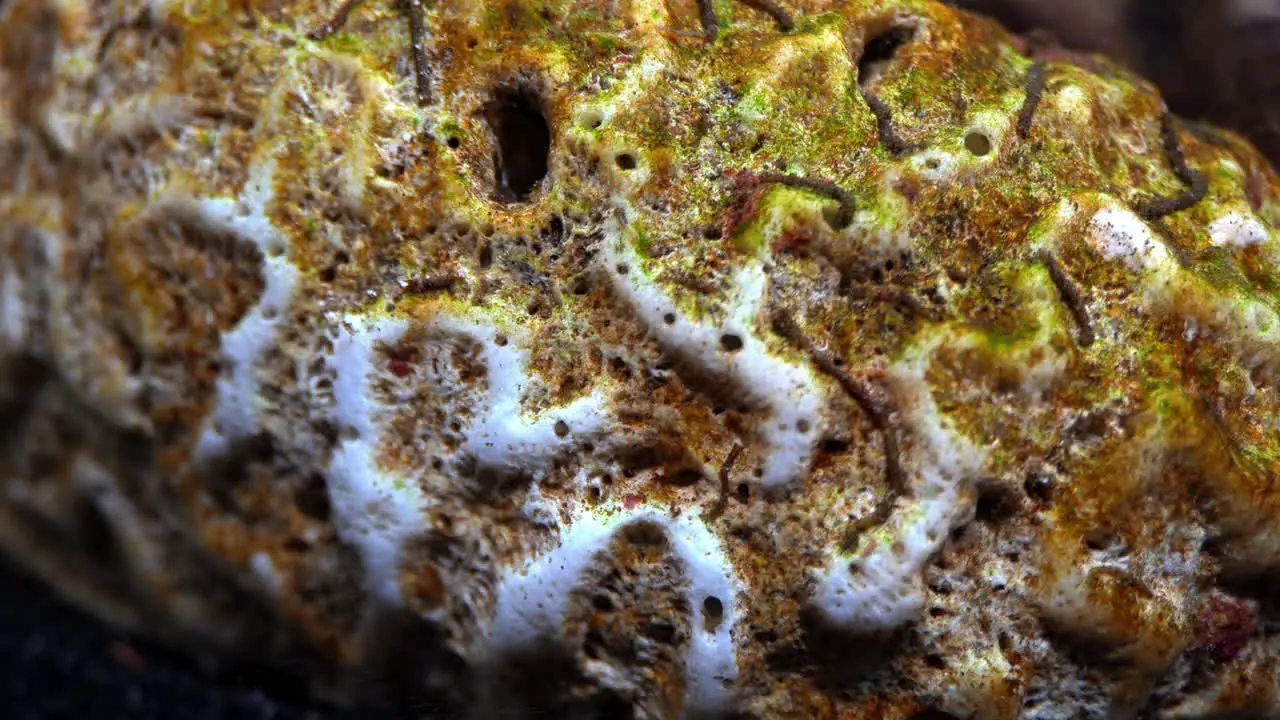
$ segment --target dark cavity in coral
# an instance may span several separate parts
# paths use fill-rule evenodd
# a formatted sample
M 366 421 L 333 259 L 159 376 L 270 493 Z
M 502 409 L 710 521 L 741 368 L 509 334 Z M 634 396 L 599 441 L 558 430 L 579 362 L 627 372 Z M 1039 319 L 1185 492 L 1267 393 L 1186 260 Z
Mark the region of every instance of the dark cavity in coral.
M 494 160 L 496 192 L 499 199 L 506 202 L 524 201 L 547 175 L 551 141 L 550 129 L 539 99 L 528 87 L 500 87 L 495 90 L 492 100 L 485 106 L 485 116 L 495 139 Z
M 893 24 L 885 31 L 874 36 L 866 42 L 857 63 L 858 71 L 858 85 L 864 89 L 876 83 L 885 73 L 890 65 L 896 58 L 898 51 L 913 39 L 916 31 L 913 24 Z

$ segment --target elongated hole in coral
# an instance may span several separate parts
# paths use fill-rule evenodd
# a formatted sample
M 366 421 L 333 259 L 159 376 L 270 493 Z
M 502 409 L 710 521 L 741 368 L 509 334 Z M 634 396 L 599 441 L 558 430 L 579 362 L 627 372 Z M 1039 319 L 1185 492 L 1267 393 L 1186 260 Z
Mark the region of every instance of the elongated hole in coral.
M 901 48 L 914 38 L 916 31 L 915 24 L 898 22 L 892 24 L 884 31 L 874 35 L 865 43 L 862 53 L 857 62 L 858 70 L 858 82 L 861 87 L 866 88 L 876 83 L 883 76 Z
M 633 170 L 639 165 L 634 155 L 627 153 L 620 153 L 615 158 L 615 162 L 620 169 L 627 170 Z
M 714 596 L 708 596 L 704 601 L 704 610 L 709 616 L 718 618 L 723 616 L 723 604 L 721 600 Z
M 713 634 L 723 620 L 724 610 L 723 602 L 718 597 L 712 596 L 707 596 L 704 600 L 703 604 L 704 626 L 706 631 Z
M 547 175 L 551 141 L 550 129 L 539 99 L 528 87 L 500 87 L 494 91 L 493 98 L 484 108 L 486 120 L 497 142 L 494 154 L 495 175 L 498 199 L 508 202 L 524 201 Z
M 686 467 L 678 470 L 669 477 L 669 482 L 674 485 L 682 487 L 692 486 L 700 482 L 704 476 L 702 472 L 698 468 Z

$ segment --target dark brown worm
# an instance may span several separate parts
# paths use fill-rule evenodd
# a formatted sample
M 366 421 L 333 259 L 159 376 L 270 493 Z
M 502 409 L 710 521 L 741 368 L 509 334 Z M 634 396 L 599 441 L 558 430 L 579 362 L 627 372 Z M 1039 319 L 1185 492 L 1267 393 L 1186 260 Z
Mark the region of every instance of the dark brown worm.
M 1190 208 L 1204 198 L 1208 190 L 1208 180 L 1202 173 L 1190 167 L 1186 161 L 1175 119 L 1166 107 L 1161 119 L 1161 130 L 1164 153 L 1179 180 L 1187 186 L 1186 190 L 1178 195 L 1148 199 L 1135 205 L 1135 210 L 1146 219 L 1154 219 Z
M 892 112 L 888 105 L 869 90 L 861 89 L 861 93 L 877 121 L 877 129 L 880 143 L 896 157 L 901 157 L 912 150 L 912 146 L 897 134 L 893 124 Z
M 716 504 L 708 514 L 709 519 L 714 519 L 720 516 L 726 510 L 730 493 L 730 474 L 739 457 L 743 451 L 743 445 L 735 443 L 730 450 L 719 471 L 719 479 L 720 493 Z
M 775 22 L 782 31 L 786 32 L 791 31 L 794 27 L 794 21 L 790 15 L 783 6 L 773 0 L 737 0 L 742 4 L 768 14 Z
M 840 208 L 833 224 L 836 229 L 842 229 L 852 223 L 856 207 L 856 200 L 850 192 L 829 181 L 784 174 L 780 173 L 769 173 L 759 176 L 762 183 L 776 183 L 812 191 L 825 196 L 840 203 Z
M 1085 347 L 1089 347 L 1095 341 L 1095 333 L 1085 301 L 1073 279 L 1067 274 L 1053 254 L 1047 251 L 1043 251 L 1037 254 L 1037 259 L 1046 266 L 1050 274 L 1051 279 L 1059 293 L 1060 297 L 1071 313 L 1079 329 L 1079 343 Z
M 844 391 L 870 419 L 874 427 L 882 434 L 884 443 L 886 479 L 889 491 L 884 502 L 891 507 L 898 496 L 906 494 L 908 490 L 902 468 L 897 436 L 891 420 L 891 410 L 866 381 L 854 377 L 839 364 L 830 352 L 817 348 L 803 335 L 793 320 L 782 311 L 773 313 L 772 322 L 775 331 L 809 355 L 819 370 L 836 380 Z
M 426 28 L 421 0 L 397 0 L 398 8 L 407 21 L 414 67 L 416 99 L 419 104 L 426 104 L 430 98 L 430 82 L 428 62 L 425 46 Z M 331 17 L 319 27 L 308 34 L 310 38 L 317 41 L 324 40 L 345 26 L 354 10 L 363 4 L 364 0 L 344 0 Z
M 400 5 L 408 20 L 410 39 L 413 55 L 417 100 L 420 105 L 429 102 L 431 89 L 428 63 L 425 46 L 426 27 L 422 5 L 422 0 L 401 0 Z
M 328 20 L 309 34 L 310 38 L 317 41 L 325 39 L 345 26 L 352 12 L 364 2 L 364 0 L 345 0 Z
M 1029 69 L 1024 83 L 1025 93 L 1024 102 L 1019 113 L 1017 131 L 1020 138 L 1024 139 L 1028 136 L 1031 129 L 1035 114 L 1041 99 L 1045 85 L 1046 69 L 1046 64 L 1044 60 L 1036 60 Z
M 737 0 L 743 4 L 766 13 L 772 17 L 782 31 L 790 31 L 794 26 L 794 22 L 789 13 L 779 4 L 771 0 Z M 713 0 L 698 0 L 699 15 L 704 35 L 708 40 L 714 42 L 718 36 L 718 19 L 715 12 Z

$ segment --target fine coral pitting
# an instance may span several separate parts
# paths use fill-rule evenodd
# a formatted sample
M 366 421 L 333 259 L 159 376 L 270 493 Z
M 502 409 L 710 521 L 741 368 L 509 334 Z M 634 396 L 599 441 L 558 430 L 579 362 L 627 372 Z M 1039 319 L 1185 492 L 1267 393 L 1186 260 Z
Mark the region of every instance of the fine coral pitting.
M 272 663 L 333 700 L 453 717 L 738 717 L 1196 718 L 1280 707 L 1270 577 L 1280 565 L 1280 176 L 1238 136 L 1174 118 L 1150 84 L 1101 59 L 1033 61 L 998 25 L 929 0 L 500 3 L 402 0 L 261 2 L 16 0 L 0 4 L 0 503 L 0 548 L 101 617 L 210 658 Z

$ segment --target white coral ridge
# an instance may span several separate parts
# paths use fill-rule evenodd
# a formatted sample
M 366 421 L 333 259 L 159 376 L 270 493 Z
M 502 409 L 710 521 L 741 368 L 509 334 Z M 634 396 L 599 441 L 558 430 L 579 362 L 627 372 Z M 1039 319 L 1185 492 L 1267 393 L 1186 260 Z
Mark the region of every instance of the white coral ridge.
M 766 415 L 759 432 L 767 448 L 761 480 L 764 489 L 778 489 L 800 481 L 806 475 L 814 452 L 819 426 L 822 397 L 812 372 L 806 364 L 787 362 L 770 354 L 763 340 L 754 333 L 765 297 L 767 281 L 762 261 L 750 260 L 734 274 L 725 316 L 720 322 L 691 320 L 645 272 L 644 263 L 621 232 L 614 226 L 610 231 L 603 256 L 607 272 L 623 300 L 629 304 L 659 343 L 686 362 L 698 365 L 701 372 L 728 380 L 742 395 L 747 404 L 762 409 Z M 722 348 L 722 336 L 733 335 L 741 341 L 741 348 L 731 352 Z
M 966 520 L 971 506 L 964 485 L 978 473 L 983 461 L 983 452 L 946 427 L 924 379 L 924 368 L 933 346 L 928 344 L 908 359 L 890 369 L 896 385 L 904 389 L 901 405 L 908 410 L 908 419 L 918 457 L 918 478 L 912 485 L 913 497 L 891 517 L 886 526 L 863 540 L 862 549 L 854 558 L 837 555 L 823 574 L 811 602 L 833 624 L 851 631 L 867 633 L 892 630 L 918 617 L 924 605 L 923 569 L 956 524 Z
M 374 321 L 352 317 L 334 340 L 334 349 L 326 364 L 334 371 L 334 416 L 347 436 L 335 451 L 328 468 L 327 481 L 336 529 L 342 539 L 358 550 L 366 573 L 366 586 L 370 593 L 386 604 L 399 604 L 401 598 L 398 568 L 404 542 L 425 528 L 428 499 L 416 483 L 393 475 L 378 467 L 376 458 L 380 439 L 377 417 L 385 412 L 370 390 L 370 378 L 373 368 L 375 346 L 393 342 L 405 332 L 407 324 L 401 321 Z
M 269 153 L 266 159 L 254 163 L 240 200 L 229 198 L 201 198 L 196 207 L 208 222 L 227 229 L 258 247 L 263 258 L 264 289 L 260 301 L 222 338 L 221 351 L 229 365 L 229 372 L 218 379 L 216 406 L 200 438 L 196 453 L 198 458 L 216 457 L 225 453 L 229 442 L 252 435 L 257 430 L 260 401 L 256 365 L 264 352 L 273 342 L 283 315 L 291 299 L 298 272 L 285 255 L 286 240 L 266 215 L 273 194 L 274 158 Z
M 682 563 L 687 580 L 692 635 L 685 656 L 685 716 L 697 716 L 726 709 L 731 701 L 729 688 L 737 677 L 736 650 L 732 635 L 740 614 L 736 602 L 741 589 L 718 539 L 695 512 L 674 517 L 656 508 L 640 507 L 626 512 L 616 507 L 581 512 L 567 524 L 557 547 L 501 579 L 496 591 L 496 609 L 488 636 L 488 652 L 492 660 L 519 654 L 546 642 L 561 641 L 573 591 L 580 586 L 585 570 L 608 546 L 620 527 L 644 521 L 664 527 L 676 559 Z M 719 624 L 709 629 L 698 614 L 709 596 L 722 602 L 723 616 Z
M 434 329 L 468 336 L 480 344 L 481 356 L 486 368 L 487 394 L 475 410 L 476 420 L 468 429 L 463 451 L 475 459 L 479 467 L 503 473 L 525 473 L 543 470 L 560 454 L 579 446 L 611 427 L 604 391 L 598 389 L 565 405 L 532 416 L 522 409 L 522 394 L 533 381 L 526 369 L 526 352 L 511 341 L 500 343 L 497 339 L 499 332 L 493 326 L 452 318 L 440 318 L 433 325 Z M 557 433 L 557 425 L 561 423 L 561 433 Z
M 368 589 L 384 602 L 396 604 L 401 600 L 398 570 L 403 544 L 423 531 L 430 502 L 418 481 L 376 464 L 381 432 L 379 417 L 389 411 L 370 391 L 376 346 L 398 343 L 410 326 L 403 320 L 371 320 L 353 316 L 338 330 L 328 365 L 334 372 L 334 415 L 347 435 L 335 452 L 328 471 L 328 487 L 340 536 L 359 550 L 366 571 Z M 532 418 L 521 410 L 521 391 L 533 382 L 525 367 L 525 353 L 510 342 L 498 342 L 498 330 L 491 325 L 442 315 L 430 324 L 427 342 L 438 342 L 449 336 L 462 336 L 479 343 L 486 370 L 487 391 L 475 407 L 476 420 L 468 429 L 462 453 L 474 457 L 478 466 L 505 471 L 532 472 L 545 469 L 558 454 L 590 439 L 610 426 L 603 395 L 600 391 Z M 562 437 L 555 430 L 559 422 L 570 430 Z

